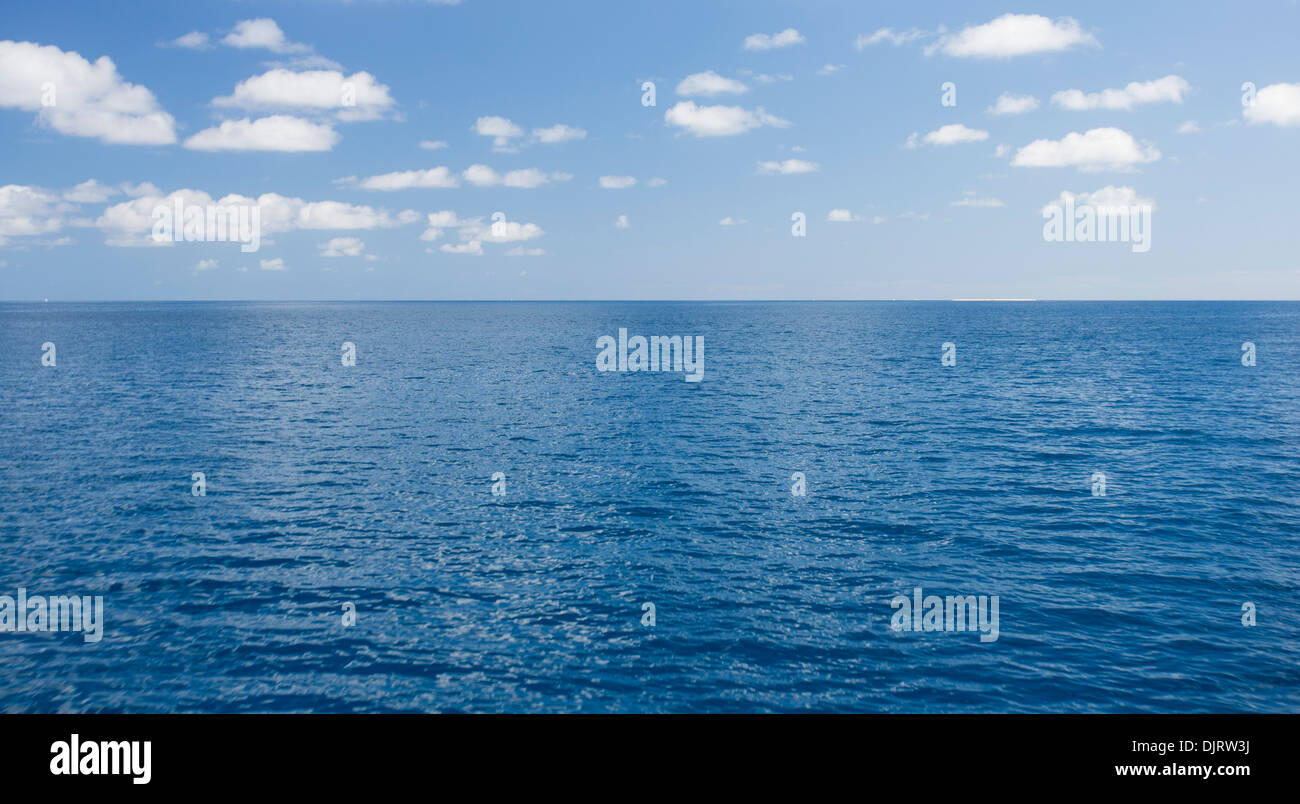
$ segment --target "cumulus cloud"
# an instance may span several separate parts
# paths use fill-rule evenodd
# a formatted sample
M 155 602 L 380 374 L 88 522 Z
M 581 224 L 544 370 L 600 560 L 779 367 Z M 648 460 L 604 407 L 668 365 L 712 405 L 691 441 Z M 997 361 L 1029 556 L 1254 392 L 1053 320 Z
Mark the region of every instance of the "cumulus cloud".
M 443 244 L 439 249 L 445 253 L 462 255 L 479 256 L 483 256 L 482 244 L 478 241 L 470 241 L 460 244 Z
M 1093 129 L 1083 133 L 1072 132 L 1060 140 L 1038 139 L 1019 149 L 1011 161 L 1012 166 L 1035 167 L 1074 167 L 1083 172 L 1094 172 L 1104 170 L 1127 171 L 1142 163 L 1154 162 L 1160 158 L 1160 152 L 1150 143 L 1139 144 L 1134 137 L 1121 129 L 1110 127 Z
M 637 182 L 637 178 L 630 176 L 601 176 L 598 180 L 599 186 L 604 189 L 625 189 L 633 187 Z
M 93 138 L 109 144 L 163 145 L 176 143 L 174 118 L 160 107 L 153 93 L 145 87 L 126 82 L 108 57 L 103 55 L 92 64 L 76 52 L 29 42 L 0 41 L 0 108 L 9 108 L 38 113 L 38 122 L 64 135 Z
M 1181 124 L 1175 132 L 1179 134 L 1188 134 L 1199 133 L 1201 130 L 1198 124 L 1195 121 L 1189 120 Z
M 1007 13 L 983 25 L 969 26 L 956 33 L 943 35 L 925 50 L 927 56 L 937 52 L 952 57 L 989 58 L 1008 58 L 1021 55 L 1065 51 L 1077 45 L 1098 45 L 1097 40 L 1083 29 L 1078 21 L 1068 17 L 1055 20 L 1039 15 Z
M 562 124 L 557 124 L 549 127 L 532 129 L 532 134 L 538 141 L 544 144 L 555 144 L 568 141 L 585 139 L 588 133 L 583 129 Z
M 91 178 L 62 193 L 62 198 L 67 201 L 80 204 L 91 203 L 101 203 L 122 192 L 120 189 L 104 185 Z
M 234 206 L 258 207 L 262 235 L 301 230 L 366 230 L 396 227 L 412 223 L 419 219 L 419 214 L 409 209 L 394 214 L 388 210 L 334 201 L 309 202 L 302 199 L 267 193 L 255 198 L 236 194 L 229 194 L 216 200 L 207 192 L 191 189 L 181 189 L 165 195 L 161 191 L 144 195 L 107 207 L 93 225 L 105 233 L 107 244 L 115 246 L 147 246 L 164 245 L 153 240 L 154 210 L 159 207 L 174 208 L 178 199 L 183 207 Z
M 565 181 L 572 177 L 568 174 L 556 172 L 549 175 L 536 168 L 519 169 L 500 174 L 488 165 L 475 164 L 463 171 L 462 176 L 469 184 L 480 187 L 494 187 L 498 186 L 525 189 L 532 189 L 553 181 Z
M 692 101 L 681 101 L 665 112 L 665 121 L 670 125 L 681 127 L 698 137 L 725 136 L 734 136 L 762 126 L 784 127 L 789 125 L 788 121 L 768 114 L 760 107 L 752 111 L 738 106 L 698 106 Z
M 528 248 L 521 246 L 517 246 L 506 251 L 504 255 L 512 257 L 535 257 L 545 255 L 545 250 L 540 248 Z
M 37 187 L 22 185 L 7 185 L 0 188 L 0 245 L 6 245 L 10 237 L 26 237 L 43 235 L 58 232 L 66 222 L 66 216 L 76 208 L 68 203 L 57 193 Z
M 259 260 L 259 266 L 262 271 L 272 271 L 276 272 L 288 270 L 288 266 L 284 262 L 283 258 L 275 258 L 271 259 L 263 259 Z
M 509 152 L 515 149 L 511 141 L 524 135 L 523 129 L 508 119 L 500 116 L 486 116 L 478 118 L 471 130 L 475 131 L 479 135 L 493 138 L 494 150 L 501 152 Z
M 446 228 L 459 228 L 470 224 L 471 222 L 460 219 L 454 211 L 445 210 L 427 214 L 428 227 L 421 235 L 421 240 L 430 241 L 440 239 L 443 235 Z
M 281 54 L 306 53 L 312 49 L 307 45 L 289 42 L 284 33 L 273 19 L 266 18 L 238 21 L 233 31 L 221 40 L 222 44 L 241 49 L 265 49 Z
M 719 226 L 731 226 L 742 225 L 748 223 L 747 219 L 739 218 L 735 218 L 728 216 L 719 221 Z
M 861 220 L 860 216 L 853 214 L 850 210 L 837 208 L 829 211 L 826 220 L 828 222 L 857 222 Z
M 481 243 L 506 243 L 528 241 L 541 236 L 545 233 L 537 224 L 508 221 L 502 213 L 495 213 L 492 223 L 484 223 L 482 218 L 462 219 L 453 211 L 446 210 L 427 215 L 428 227 L 421 236 L 421 240 L 430 241 L 441 239 L 447 229 L 457 229 L 461 245 L 442 245 L 441 250 L 451 253 L 482 254 Z
M 201 272 L 218 269 L 219 265 L 219 261 L 216 259 L 200 259 L 194 267 L 194 272 Z
M 794 28 L 788 28 L 778 33 L 769 35 L 769 34 L 758 33 L 748 36 L 744 41 L 744 49 L 752 51 L 763 51 L 782 48 L 805 42 L 805 38 Z
M 363 241 L 354 237 L 334 237 L 325 243 L 317 244 L 322 257 L 330 258 L 351 257 L 357 257 L 363 254 L 365 245 Z
M 758 174 L 773 175 L 779 174 L 784 175 L 816 172 L 820 169 L 818 163 L 795 159 L 789 159 L 782 161 L 766 161 L 758 163 Z
M 1300 83 L 1278 83 L 1259 89 L 1252 104 L 1244 106 L 1243 115 L 1248 124 L 1271 124 L 1284 127 L 1300 126 Z
M 544 234 L 543 230 L 535 224 L 504 220 L 496 220 L 486 225 L 476 222 L 462 228 L 461 233 L 462 238 L 472 238 L 478 241 L 496 243 L 505 243 L 532 240 Z
M 627 215 L 623 214 L 617 217 L 614 223 L 614 227 L 621 229 L 627 229 L 631 226 Z
M 439 140 L 439 141 L 424 140 L 419 143 L 419 148 L 427 150 L 440 150 L 448 147 L 448 142 Z
M 846 65 L 842 64 L 836 64 L 828 63 L 817 70 L 817 74 L 825 76 L 834 74 L 844 69 Z
M 206 128 L 184 141 L 184 148 L 205 151 L 265 151 L 298 152 L 330 151 L 340 138 L 330 126 L 287 115 L 273 115 L 253 120 L 247 118 L 223 121 L 219 126 Z
M 994 105 L 987 108 L 987 113 L 995 115 L 1017 115 L 1032 111 L 1039 107 L 1039 101 L 1035 97 L 1027 95 L 1015 95 L 1008 93 L 1003 93 L 997 99 Z
M 854 43 L 855 49 L 860 50 L 884 42 L 896 46 L 900 46 L 914 40 L 928 36 L 926 32 L 914 29 L 906 32 L 895 32 L 892 28 L 887 27 L 879 29 L 870 35 L 859 34 Z
M 333 112 L 342 120 L 380 119 L 395 103 L 387 86 L 379 83 L 370 73 L 358 72 L 348 77 L 338 70 L 321 70 L 295 71 L 278 68 L 240 82 L 229 96 L 215 98 L 212 102 L 216 107 L 233 107 L 254 111 L 276 109 Z
M 735 79 L 724 77 L 711 70 L 690 75 L 677 84 L 676 93 L 685 96 L 704 96 L 709 97 L 721 94 L 742 94 L 750 90 L 745 84 Z
M 193 31 L 177 38 L 165 44 L 169 46 L 195 50 L 204 50 L 210 47 L 210 39 L 208 34 L 197 31 Z
M 1164 102 L 1181 103 L 1190 86 L 1186 80 L 1176 75 L 1170 75 L 1160 79 L 1143 82 L 1131 82 L 1122 89 L 1107 89 L 1094 93 L 1085 93 L 1077 89 L 1058 91 L 1052 95 L 1051 100 L 1055 105 L 1068 110 L 1128 110 L 1138 105 Z
M 393 191 L 411 189 L 444 188 L 455 188 L 459 186 L 459 180 L 445 165 L 429 169 L 394 172 L 367 177 L 355 183 L 359 189 L 377 191 Z M 354 183 L 344 179 L 343 183 L 349 184 Z
M 1144 207 L 1157 208 L 1154 199 L 1141 196 L 1131 187 L 1109 185 L 1093 192 L 1074 193 L 1063 190 L 1058 197 L 1044 206 L 1039 212 L 1049 213 L 1053 208 L 1064 207 L 1067 201 L 1072 200 L 1075 207 L 1089 206 L 1097 210 L 1099 214 L 1125 214 L 1132 209 Z
M 921 137 L 921 141 L 927 144 L 937 146 L 949 146 L 958 144 L 983 141 L 988 139 L 989 135 L 987 131 L 970 128 L 962 124 L 949 124 L 928 133 Z M 908 147 L 916 147 L 916 134 L 909 136 Z

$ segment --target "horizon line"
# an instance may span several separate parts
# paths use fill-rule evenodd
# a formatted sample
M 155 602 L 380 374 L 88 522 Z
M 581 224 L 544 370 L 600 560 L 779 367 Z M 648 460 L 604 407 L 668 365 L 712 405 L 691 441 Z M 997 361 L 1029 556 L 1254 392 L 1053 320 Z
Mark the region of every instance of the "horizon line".
M 173 304 L 236 303 L 270 304 L 283 303 L 625 303 L 634 304 L 657 303 L 692 304 L 725 303 L 731 304 L 794 303 L 888 303 L 892 302 L 1007 303 L 1047 302 L 1100 303 L 1114 302 L 1143 303 L 1165 302 L 1170 303 L 1223 303 L 1300 302 L 1300 298 L 1267 299 L 1155 298 L 883 298 L 810 299 L 806 298 L 776 299 L 742 299 L 722 298 L 688 299 L 496 299 L 489 298 L 441 299 L 366 298 L 360 299 L 321 298 L 269 299 L 182 299 L 54 299 L 55 304 L 107 304 L 140 303 Z M 0 304 L 41 304 L 52 303 L 50 298 L 38 299 L 0 299 Z

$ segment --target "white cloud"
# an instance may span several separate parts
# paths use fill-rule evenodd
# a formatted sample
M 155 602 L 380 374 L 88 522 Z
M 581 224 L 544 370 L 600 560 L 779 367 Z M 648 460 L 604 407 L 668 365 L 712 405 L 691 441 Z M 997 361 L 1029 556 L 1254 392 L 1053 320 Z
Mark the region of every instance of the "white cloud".
M 850 210 L 837 208 L 829 211 L 826 220 L 828 222 L 857 222 L 861 220 L 860 216 L 853 214 Z
M 501 152 L 510 152 L 515 150 L 511 143 L 512 140 L 522 137 L 524 133 L 522 129 L 507 118 L 496 116 L 478 117 L 472 129 L 479 135 L 493 137 L 494 150 Z
M 817 71 L 817 75 L 831 75 L 840 71 L 845 68 L 846 65 L 842 64 L 835 64 L 827 63 Z
M 950 203 L 950 206 L 965 207 L 994 208 L 1004 207 L 1005 203 L 999 199 L 991 197 L 978 197 L 968 192 L 962 199 Z
M 431 169 L 394 172 L 367 177 L 356 184 L 360 189 L 378 191 L 393 191 L 411 189 L 446 188 L 454 188 L 459 186 L 459 179 L 444 166 L 439 166 Z
M 419 143 L 419 148 L 427 150 L 436 150 L 448 148 L 448 143 L 445 141 L 438 141 L 424 140 Z
M 1051 98 L 1052 103 L 1062 108 L 1070 110 L 1127 110 L 1142 104 L 1166 102 L 1181 103 L 1190 86 L 1186 80 L 1176 75 L 1170 75 L 1160 79 L 1144 82 L 1131 82 L 1122 89 L 1105 89 L 1100 92 L 1086 94 L 1077 88 L 1055 92 Z
M 637 178 L 630 176 L 600 176 L 598 182 L 600 187 L 604 189 L 625 189 L 633 187 L 637 182 Z
M 221 40 L 224 45 L 242 49 L 250 49 L 263 48 L 276 53 L 285 54 L 310 52 L 311 48 L 306 45 L 289 42 L 284 33 L 273 19 L 265 18 L 238 21 L 233 31 Z
M 1090 206 L 1103 215 L 1111 212 L 1122 214 L 1132 209 L 1148 206 L 1154 210 L 1156 206 L 1154 199 L 1140 196 L 1132 187 L 1109 185 L 1091 193 L 1073 193 L 1063 190 L 1058 197 L 1044 206 L 1039 212 L 1049 212 L 1055 207 L 1063 207 L 1067 201 L 1072 199 L 1075 207 Z
M 467 224 L 469 222 L 460 219 L 454 211 L 440 211 L 435 213 L 431 213 L 427 215 L 428 222 L 431 227 L 444 228 L 459 227 Z
M 1063 51 L 1078 45 L 1098 45 L 1097 40 L 1080 26 L 1079 22 L 1071 18 L 1061 18 L 1054 21 L 1044 16 L 1008 13 L 982 25 L 970 26 L 956 33 L 942 36 L 925 50 L 927 56 L 939 52 L 951 57 L 992 58 L 1007 58 L 1023 55 Z
M 65 135 L 94 138 L 109 144 L 165 145 L 176 143 L 174 118 L 160 107 L 153 93 L 145 87 L 125 82 L 110 58 L 103 56 L 91 63 L 75 52 L 29 42 L 0 41 L 0 107 L 37 112 L 39 122 Z
M 75 203 L 101 203 L 122 192 L 117 188 L 109 187 L 102 184 L 91 178 L 62 193 L 62 199 Z
M 948 146 L 958 144 L 983 141 L 988 139 L 989 135 L 987 131 L 969 128 L 962 124 L 949 124 L 928 133 L 921 138 L 924 143 L 937 146 Z
M 365 245 L 363 241 L 354 237 L 335 237 L 324 243 L 318 244 L 318 248 L 321 252 L 321 257 L 333 258 L 362 256 Z
M 654 177 L 647 182 L 647 186 L 654 188 L 665 186 L 668 183 L 667 180 L 660 177 Z
M 987 112 L 996 115 L 1016 115 L 1032 111 L 1039 107 L 1039 101 L 1035 97 L 1027 95 L 1013 95 L 1009 93 L 1003 93 L 997 99 L 993 106 L 988 107 Z
M 665 112 L 665 120 L 668 124 L 684 128 L 698 137 L 719 136 L 734 136 L 765 125 L 784 127 L 789 125 L 788 121 L 768 114 L 760 107 L 752 111 L 738 106 L 698 106 L 692 101 L 682 101 Z
M 497 243 L 519 242 L 534 239 L 543 235 L 544 231 L 536 224 L 502 220 L 498 220 L 486 225 L 476 220 L 461 228 L 461 239 L 471 239 L 478 241 Z
M 446 253 L 452 254 L 476 256 L 482 256 L 483 252 L 482 247 L 480 242 L 475 240 L 459 244 L 445 244 L 440 246 L 440 250 Z
M 442 238 L 445 229 L 453 228 L 459 230 L 460 246 L 448 244 L 443 246 L 441 250 L 451 253 L 481 254 L 481 243 L 503 243 L 527 241 L 542 236 L 545 232 L 534 223 L 523 223 L 505 220 L 503 216 L 486 225 L 482 218 L 462 219 L 453 211 L 441 211 L 427 215 L 428 227 L 420 239 L 427 241 L 433 241 Z
M 214 270 L 219 267 L 219 261 L 216 259 L 202 259 L 195 265 L 194 269 L 196 272 L 200 272 Z
M 630 223 L 627 215 L 623 214 L 618 216 L 614 223 L 615 228 L 626 229 L 630 228 Z
M 854 42 L 855 49 L 860 50 L 883 42 L 887 42 L 895 46 L 899 46 L 928 35 L 926 32 L 914 29 L 906 32 L 895 32 L 892 28 L 887 27 L 879 29 L 869 36 L 861 33 Z
M 721 76 L 714 71 L 711 70 L 690 75 L 677 84 L 676 91 L 678 95 L 689 96 L 715 96 L 721 94 L 741 94 L 746 92 L 750 89 L 743 83 L 737 80 Z
M 739 219 L 728 216 L 719 221 L 719 226 L 731 226 L 742 225 L 748 223 L 747 219 L 739 218 Z
M 820 169 L 817 163 L 796 159 L 789 159 L 782 161 L 766 161 L 758 163 L 758 174 L 771 175 L 780 174 L 784 175 L 816 172 Z
M 763 51 L 787 47 L 805 42 L 805 38 L 794 28 L 788 28 L 780 32 L 772 35 L 759 33 L 748 36 L 744 41 L 744 49 L 754 51 Z
M 1135 165 L 1155 161 L 1160 158 L 1160 152 L 1150 143 L 1139 144 L 1129 133 L 1117 128 L 1109 127 L 1090 130 L 1082 134 L 1073 131 L 1060 140 L 1038 139 L 1019 149 L 1011 162 L 1013 166 L 1036 167 L 1075 167 L 1084 173 L 1105 170 L 1130 171 Z
M 183 189 L 164 195 L 159 192 L 141 196 L 107 207 L 92 225 L 105 232 L 107 245 L 117 246 L 148 246 L 165 245 L 153 241 L 154 209 L 161 206 L 173 209 L 178 199 L 184 207 L 233 206 L 258 207 L 262 235 L 299 230 L 365 230 L 396 227 L 415 222 L 420 216 L 410 209 L 394 214 L 387 210 L 335 201 L 310 202 L 273 193 L 267 193 L 255 198 L 230 193 L 216 201 L 206 192 L 190 189 Z
M 202 130 L 185 141 L 184 148 L 206 151 L 280 151 L 285 152 L 330 151 L 340 138 L 329 125 L 313 123 L 304 119 L 286 115 L 273 115 L 253 120 L 247 119 L 223 121 L 219 126 Z
M 166 44 L 172 46 L 186 49 L 201 50 L 207 49 L 210 45 L 210 40 L 208 34 L 197 31 L 193 31 L 177 38 Z
M 1182 134 L 1188 134 L 1199 133 L 1201 130 L 1198 124 L 1195 121 L 1189 120 L 1181 124 L 1175 133 Z
M 336 111 L 339 118 L 345 120 L 365 120 L 381 118 L 386 110 L 395 105 L 387 86 L 377 82 L 370 73 L 358 72 L 346 77 L 340 70 L 312 70 L 297 72 L 277 67 L 261 75 L 251 77 L 239 83 L 230 96 L 218 97 L 211 102 L 218 107 L 232 107 L 251 110 L 286 109 L 321 111 Z
M 283 258 L 275 258 L 271 259 L 263 259 L 259 260 L 259 266 L 261 270 L 266 271 L 275 271 L 275 272 L 288 270 L 288 266 L 284 262 Z
M 461 173 L 466 182 L 479 187 L 490 187 L 501 186 L 515 188 L 532 189 L 553 181 L 565 181 L 572 177 L 568 174 L 558 173 L 547 174 L 536 168 L 519 169 L 500 174 L 490 167 L 482 164 L 474 164 Z
M 544 249 L 540 248 L 528 248 L 521 246 L 517 246 L 506 251 L 504 256 L 517 257 L 535 257 L 544 255 L 546 253 Z
M 477 218 L 473 221 L 467 221 L 460 219 L 454 211 L 446 210 L 427 214 L 428 227 L 419 238 L 426 241 L 431 241 L 439 239 L 443 236 L 443 230 L 449 228 L 460 228 L 479 222 Z
M 134 198 L 149 195 L 163 195 L 161 189 L 149 182 L 143 182 L 138 184 L 134 184 L 130 182 L 125 182 L 119 186 L 123 193 L 128 196 Z
M 554 144 L 568 141 L 585 139 L 587 135 L 586 130 L 561 124 L 543 128 L 536 128 L 532 130 L 532 135 L 540 142 L 546 144 Z
M 1260 124 L 1269 123 L 1284 127 L 1300 126 L 1300 84 L 1279 83 L 1263 87 L 1257 91 L 1254 103 L 1243 108 L 1243 115 L 1248 124 Z
M 0 188 L 0 245 L 5 245 L 10 237 L 40 236 L 58 231 L 66 223 L 65 216 L 75 208 L 56 193 L 36 187 L 21 185 L 7 185 Z

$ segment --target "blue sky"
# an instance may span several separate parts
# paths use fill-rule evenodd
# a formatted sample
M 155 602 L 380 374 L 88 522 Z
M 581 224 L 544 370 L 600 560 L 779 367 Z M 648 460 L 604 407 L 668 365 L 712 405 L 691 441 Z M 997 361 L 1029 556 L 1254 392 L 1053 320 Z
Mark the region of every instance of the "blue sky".
M 232 299 L 461 299 L 1300 298 L 1295 189 L 1300 166 L 1300 6 L 1288 0 L 1239 4 L 1036 3 L 662 2 L 355 2 L 137 3 L 129 11 L 93 1 L 12 5 L 0 30 L 0 297 L 7 300 Z M 235 198 L 262 209 L 262 244 L 255 254 L 229 242 L 152 243 L 149 211 L 179 192 L 188 204 Z M 1042 209 L 1063 195 L 1152 205 L 1150 250 L 1136 253 L 1125 243 L 1046 242 Z M 806 237 L 791 235 L 795 212 L 806 215 Z M 642 104 L 645 81 L 655 83 L 655 106 Z M 944 82 L 955 84 L 955 105 L 943 105 Z M 1253 104 L 1243 105 L 1243 83 L 1255 84 Z M 358 102 L 340 100 L 346 83 Z

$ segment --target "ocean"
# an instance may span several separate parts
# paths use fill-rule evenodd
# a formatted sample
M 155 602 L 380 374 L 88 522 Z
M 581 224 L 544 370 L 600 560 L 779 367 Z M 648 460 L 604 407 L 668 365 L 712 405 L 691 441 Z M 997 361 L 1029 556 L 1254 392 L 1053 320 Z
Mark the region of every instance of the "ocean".
M 32 620 L 0 632 L 0 711 L 19 712 L 1226 712 L 1300 711 L 1300 302 L 305 303 L 3 303 L 0 314 L 0 595 L 102 597 L 101 638 Z M 683 371 L 600 371 L 598 339 L 641 336 L 701 338 L 699 382 Z

